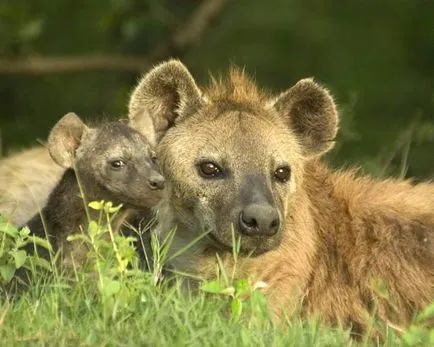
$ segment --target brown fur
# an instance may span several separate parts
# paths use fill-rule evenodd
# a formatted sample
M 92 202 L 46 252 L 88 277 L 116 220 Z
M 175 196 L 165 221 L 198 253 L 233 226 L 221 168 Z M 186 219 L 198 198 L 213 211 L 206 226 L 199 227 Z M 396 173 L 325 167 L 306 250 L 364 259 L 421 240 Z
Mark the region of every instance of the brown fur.
M 434 183 L 416 184 L 400 180 L 381 180 L 360 176 L 351 171 L 331 171 L 318 157 L 332 147 L 337 130 L 338 119 L 334 102 L 328 91 L 310 79 L 302 80 L 276 98 L 259 91 L 243 72 L 232 70 L 227 79 L 215 81 L 202 92 L 197 86 L 186 68 L 179 61 L 169 61 L 156 67 L 144 76 L 133 93 L 130 103 L 130 117 L 137 124 L 143 124 L 159 143 L 158 156 L 168 187 L 158 210 L 159 224 L 157 232 L 164 238 L 171 229 L 176 228 L 172 251 L 176 252 L 205 231 L 210 232 L 187 251 L 173 260 L 170 265 L 180 271 L 211 278 L 215 276 L 217 253 L 229 274 L 233 266 L 231 225 L 237 237 L 241 236 L 241 255 L 236 265 L 238 277 L 265 281 L 270 308 L 278 314 L 300 310 L 307 315 L 319 315 L 325 322 L 353 327 L 354 332 L 365 332 L 371 314 L 378 308 L 379 317 L 399 325 L 407 325 L 415 313 L 433 300 L 434 270 Z M 280 230 L 273 236 L 245 236 L 238 218 L 251 203 L 278 211 L 280 218 Z M 276 181 L 276 167 L 290 165 L 291 175 L 287 182 Z M 220 169 L 214 177 L 204 176 L 200 166 L 202 162 L 214 164 Z M 375 280 L 387 285 L 391 303 L 383 299 L 374 288 Z

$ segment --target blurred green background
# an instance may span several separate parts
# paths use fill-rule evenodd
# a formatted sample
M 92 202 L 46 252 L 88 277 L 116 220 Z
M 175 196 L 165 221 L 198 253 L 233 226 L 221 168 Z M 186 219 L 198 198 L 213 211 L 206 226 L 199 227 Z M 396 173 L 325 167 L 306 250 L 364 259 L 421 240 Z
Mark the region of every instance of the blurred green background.
M 14 149 L 36 144 L 36 139 L 45 139 L 51 127 L 65 112 L 74 111 L 84 118 L 118 118 L 126 114 L 129 95 L 143 70 L 164 59 L 177 56 L 184 62 L 200 83 L 207 83 L 209 72 L 222 73 L 231 64 L 244 66 L 260 85 L 277 92 L 287 88 L 303 77 L 312 76 L 329 88 L 335 96 L 341 112 L 341 130 L 338 145 L 328 158 L 333 165 L 360 165 L 365 171 L 378 175 L 406 176 L 421 179 L 434 178 L 434 0 L 329 0 L 120 0 L 95 1 L 49 0 L 1 0 L 0 6 L 0 126 L 3 156 Z M 84 63 L 84 67 L 68 65 L 57 69 L 54 62 L 68 62 L 69 57 Z M 104 62 L 113 60 L 113 54 L 117 60 L 115 66 L 103 67 Z M 96 54 L 103 60 L 91 66 L 89 62 Z M 37 65 L 45 62 L 46 66 L 41 71 Z

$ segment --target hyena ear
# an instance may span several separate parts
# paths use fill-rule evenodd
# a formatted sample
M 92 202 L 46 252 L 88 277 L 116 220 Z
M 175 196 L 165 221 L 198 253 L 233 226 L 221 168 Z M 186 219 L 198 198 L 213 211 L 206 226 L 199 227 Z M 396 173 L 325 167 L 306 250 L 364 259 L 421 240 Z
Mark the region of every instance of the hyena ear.
M 176 120 L 194 113 L 200 108 L 203 102 L 201 92 L 187 68 L 179 60 L 170 60 L 155 67 L 143 76 L 131 96 L 129 106 L 129 114 L 130 124 L 144 135 L 152 145 L 156 145 L 167 130 L 173 125 Z
M 84 133 L 88 129 L 87 127 L 76 114 L 71 112 L 62 117 L 56 124 L 50 133 L 48 139 L 48 149 L 52 158 L 56 163 L 65 168 L 69 168 L 73 167 L 77 148 L 80 146 L 82 137 Z
M 338 117 L 336 107 L 332 97 L 328 91 L 313 81 L 314 80 L 309 78 L 300 80 L 292 87 L 280 95 L 275 101 L 273 106 L 282 116 L 287 118 L 290 128 L 298 138 L 302 146 L 304 153 L 308 156 L 315 156 L 320 155 L 328 151 L 334 146 L 334 142 L 338 129 Z

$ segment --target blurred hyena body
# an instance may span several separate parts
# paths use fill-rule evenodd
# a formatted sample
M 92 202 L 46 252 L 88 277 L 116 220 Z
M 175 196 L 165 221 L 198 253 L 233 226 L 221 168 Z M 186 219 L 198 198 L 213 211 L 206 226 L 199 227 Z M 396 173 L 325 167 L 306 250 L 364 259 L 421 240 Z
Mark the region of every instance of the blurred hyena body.
M 21 225 L 43 208 L 47 202 L 48 196 L 60 179 L 65 169 L 54 162 L 45 146 L 39 146 L 14 153 L 0 160 L 0 213 L 6 215 L 15 225 Z

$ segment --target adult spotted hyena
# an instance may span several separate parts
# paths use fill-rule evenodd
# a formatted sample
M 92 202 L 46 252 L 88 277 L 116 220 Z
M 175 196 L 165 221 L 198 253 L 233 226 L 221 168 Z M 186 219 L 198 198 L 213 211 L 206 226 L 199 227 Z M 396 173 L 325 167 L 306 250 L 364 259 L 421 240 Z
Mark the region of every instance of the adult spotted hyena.
M 208 88 L 200 89 L 184 65 L 177 61 L 169 61 L 157 66 L 143 77 L 131 97 L 129 115 L 131 121 L 159 142 L 157 156 L 167 183 L 167 194 L 159 207 L 159 233 L 163 237 L 176 226 L 172 250 L 173 254 L 206 231 L 207 235 L 170 263 L 175 269 L 209 278 L 215 276 L 216 253 L 222 260 L 228 272 L 233 264 L 231 227 L 240 241 L 241 258 L 237 262 L 237 276 L 265 281 L 268 285 L 266 291 L 271 309 L 278 313 L 298 307 L 306 315 L 318 314 L 325 322 L 351 325 L 355 331 L 364 331 L 370 314 L 376 308 L 380 317 L 396 324 L 407 324 L 414 313 L 433 300 L 434 268 L 434 183 L 413 185 L 410 181 L 374 179 L 360 176 L 354 171 L 332 171 L 321 161 L 320 156 L 332 148 L 338 125 L 338 117 L 334 101 L 327 90 L 310 79 L 303 79 L 278 96 L 271 96 L 263 92 L 239 70 L 232 69 L 226 79 L 214 80 Z M 374 282 L 386 283 L 392 302 L 385 301 L 374 289 Z

